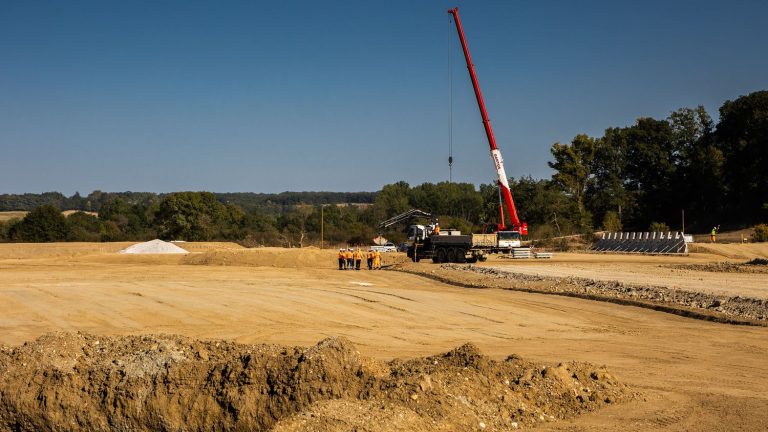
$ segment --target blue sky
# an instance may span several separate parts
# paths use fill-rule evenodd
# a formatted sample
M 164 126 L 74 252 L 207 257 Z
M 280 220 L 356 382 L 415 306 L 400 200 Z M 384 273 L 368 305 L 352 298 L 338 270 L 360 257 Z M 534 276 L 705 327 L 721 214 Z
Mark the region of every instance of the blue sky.
M 56 191 L 166 191 L 189 190 L 273 192 L 315 190 L 349 191 L 374 190 L 401 179 L 413 184 L 442 181 L 448 178 L 448 51 L 451 42 L 453 80 L 454 180 L 487 184 L 495 175 L 454 28 L 449 27 L 447 9 L 458 2 L 438 1 L 211 2 L 189 1 L 0 1 L 0 193 Z M 549 147 L 581 133 L 599 136 L 606 127 L 630 125 L 641 116 L 663 118 L 677 108 L 703 104 L 714 118 L 723 101 L 768 87 L 768 2 L 762 1 L 533 1 L 458 1 L 463 22 L 494 130 L 510 176 L 549 177 Z

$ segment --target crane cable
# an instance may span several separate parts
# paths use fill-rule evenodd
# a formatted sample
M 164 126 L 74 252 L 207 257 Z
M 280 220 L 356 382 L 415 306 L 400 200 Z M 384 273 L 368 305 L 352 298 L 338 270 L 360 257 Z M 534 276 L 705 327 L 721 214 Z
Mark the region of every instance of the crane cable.
M 453 141 L 453 112 L 452 77 L 452 65 L 451 50 L 452 46 L 451 39 L 452 41 L 451 35 L 452 27 L 451 29 L 452 20 L 449 16 L 448 25 L 448 57 L 447 61 L 448 63 L 448 92 L 449 106 L 448 143 L 448 147 L 449 154 L 448 158 L 449 174 L 449 183 L 452 182 L 452 173 L 453 157 L 452 153 Z

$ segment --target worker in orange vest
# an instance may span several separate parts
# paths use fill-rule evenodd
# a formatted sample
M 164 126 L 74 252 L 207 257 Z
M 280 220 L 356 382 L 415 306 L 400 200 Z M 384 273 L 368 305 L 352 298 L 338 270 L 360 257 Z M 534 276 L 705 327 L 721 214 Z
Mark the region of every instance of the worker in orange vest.
M 351 271 L 354 267 L 354 262 L 352 248 L 348 248 L 346 252 L 345 253 L 346 265 L 346 269 Z
M 361 263 L 362 261 L 363 255 L 362 251 L 358 248 L 354 253 L 355 269 L 359 271 L 361 267 Z
M 381 269 L 381 252 L 379 251 L 375 251 L 374 253 L 373 264 L 373 268 L 376 269 Z
M 367 260 L 367 266 L 368 270 L 372 270 L 373 268 L 373 262 L 375 253 L 374 252 L 372 249 L 369 249 L 366 256 Z
M 346 258 L 343 248 L 340 248 L 338 253 L 337 256 L 338 260 L 339 270 L 345 270 Z

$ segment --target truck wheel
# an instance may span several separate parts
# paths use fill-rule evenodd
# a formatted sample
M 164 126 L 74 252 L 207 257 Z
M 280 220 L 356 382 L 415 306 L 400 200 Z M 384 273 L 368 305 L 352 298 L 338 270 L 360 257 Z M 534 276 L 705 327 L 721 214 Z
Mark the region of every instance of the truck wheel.
M 444 263 L 448 262 L 449 258 L 449 257 L 446 250 L 441 248 L 437 251 L 437 255 L 438 262 L 443 263 Z
M 433 256 L 432 258 L 432 262 L 435 263 L 439 263 L 439 260 L 437 256 Z
M 478 259 L 476 259 L 478 258 L 473 256 L 473 257 L 470 258 L 465 261 L 468 263 L 476 263 Z
M 478 257 L 478 258 L 481 262 L 485 262 L 487 260 L 487 256 L 483 256 L 485 255 Z
M 458 248 L 452 248 L 450 251 L 450 258 L 451 262 L 457 263 L 461 263 L 465 262 L 465 255 L 463 250 Z

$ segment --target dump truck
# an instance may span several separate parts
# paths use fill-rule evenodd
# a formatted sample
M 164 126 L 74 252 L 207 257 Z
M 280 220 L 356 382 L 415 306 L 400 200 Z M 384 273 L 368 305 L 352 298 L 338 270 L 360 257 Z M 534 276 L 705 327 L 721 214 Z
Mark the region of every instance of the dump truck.
M 408 235 L 410 243 L 407 252 L 408 257 L 417 262 L 423 259 L 430 259 L 435 263 L 472 263 L 486 260 L 489 253 L 510 253 L 513 248 L 520 247 L 520 237 L 518 233 L 511 232 L 483 234 L 463 234 L 457 230 L 447 229 L 435 234 L 433 225 L 410 225 Z
M 485 261 L 490 253 L 510 253 L 513 248 L 521 247 L 521 241 L 519 233 L 508 231 L 483 234 L 462 234 L 459 230 L 451 229 L 438 230 L 438 222 L 430 213 L 417 209 L 412 209 L 380 223 L 379 228 L 383 230 L 393 225 L 415 219 L 425 219 L 431 222 L 427 224 L 413 224 L 409 226 L 407 231 L 408 239 L 407 256 L 413 260 L 430 259 L 436 263 L 453 262 L 457 263 Z

